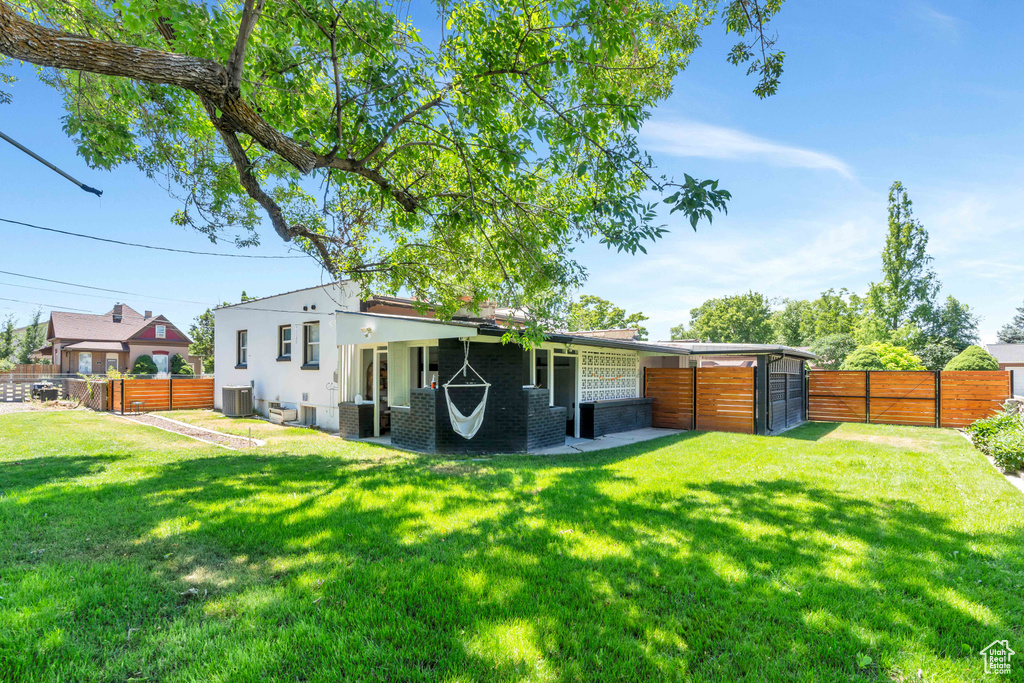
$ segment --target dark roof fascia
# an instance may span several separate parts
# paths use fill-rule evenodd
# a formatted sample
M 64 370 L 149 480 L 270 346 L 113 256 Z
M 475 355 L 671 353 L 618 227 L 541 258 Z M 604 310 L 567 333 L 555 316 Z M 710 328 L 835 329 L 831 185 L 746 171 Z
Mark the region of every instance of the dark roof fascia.
M 608 348 L 675 355 L 691 355 L 689 351 L 680 348 L 660 346 L 639 342 L 592 337 L 583 337 L 569 334 L 547 333 L 544 338 L 545 341 L 570 346 L 588 346 L 602 348 Z M 480 334 L 490 336 L 502 336 L 509 330 L 496 326 L 487 325 L 478 327 Z

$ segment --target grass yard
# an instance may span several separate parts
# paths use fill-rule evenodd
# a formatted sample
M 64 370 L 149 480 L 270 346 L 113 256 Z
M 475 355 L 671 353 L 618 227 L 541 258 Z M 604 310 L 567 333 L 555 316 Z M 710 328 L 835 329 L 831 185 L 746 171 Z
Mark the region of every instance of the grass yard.
M 975 681 L 984 678 L 979 650 L 997 638 L 1024 652 L 1024 498 L 953 431 L 880 426 L 812 424 L 775 438 L 700 432 L 589 455 L 460 461 L 418 456 L 254 421 L 230 421 L 208 413 L 175 413 L 174 417 L 269 441 L 252 453 L 232 452 L 108 416 L 81 412 L 7 414 L 0 424 L 0 681 L 102 681 L 579 680 L 789 681 L 910 680 Z M 1013 662 L 1012 680 L 1024 680 L 1024 654 Z

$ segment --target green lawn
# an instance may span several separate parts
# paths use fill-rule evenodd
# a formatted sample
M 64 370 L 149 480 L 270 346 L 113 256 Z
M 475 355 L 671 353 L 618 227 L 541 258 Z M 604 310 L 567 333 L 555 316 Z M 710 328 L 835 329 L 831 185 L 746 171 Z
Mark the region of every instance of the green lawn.
M 699 432 L 595 454 L 460 461 L 412 455 L 255 421 L 231 421 L 203 412 L 175 416 L 269 441 L 251 453 L 233 452 L 107 416 L 80 411 L 0 416 L 0 681 L 54 681 L 617 680 L 774 681 L 918 680 L 975 681 L 983 678 L 979 649 L 999 638 L 1024 653 L 1024 498 L 954 431 L 858 425 L 808 425 L 777 438 Z M 1024 681 L 1023 654 L 1013 677 Z

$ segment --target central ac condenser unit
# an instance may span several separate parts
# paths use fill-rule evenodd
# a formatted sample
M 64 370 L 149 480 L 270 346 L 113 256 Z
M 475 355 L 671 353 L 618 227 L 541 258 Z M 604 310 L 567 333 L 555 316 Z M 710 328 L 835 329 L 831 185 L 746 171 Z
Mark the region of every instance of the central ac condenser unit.
M 252 386 L 227 386 L 222 388 L 223 414 L 228 417 L 245 417 L 253 415 L 253 409 Z

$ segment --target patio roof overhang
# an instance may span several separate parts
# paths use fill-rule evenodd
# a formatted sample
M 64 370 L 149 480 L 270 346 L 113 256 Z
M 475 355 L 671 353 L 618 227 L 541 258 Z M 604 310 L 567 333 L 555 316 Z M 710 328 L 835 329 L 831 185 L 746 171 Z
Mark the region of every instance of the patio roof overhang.
M 477 325 L 473 323 L 457 321 L 444 322 L 427 318 L 346 311 L 336 311 L 337 329 L 337 342 L 339 346 L 348 345 L 412 341 L 426 339 L 459 338 L 474 337 L 479 334 Z

